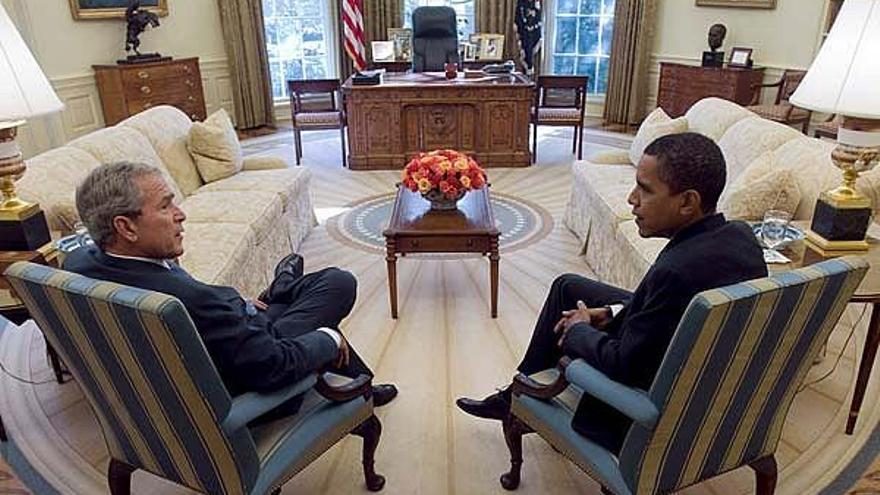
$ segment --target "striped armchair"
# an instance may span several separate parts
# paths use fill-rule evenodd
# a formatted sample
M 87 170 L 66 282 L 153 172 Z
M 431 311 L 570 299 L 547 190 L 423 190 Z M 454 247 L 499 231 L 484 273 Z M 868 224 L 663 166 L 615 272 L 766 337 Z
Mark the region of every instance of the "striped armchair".
M 279 487 L 349 433 L 364 437 L 363 464 L 367 487 L 376 492 L 384 486 L 384 478 L 373 471 L 373 457 L 382 428 L 373 413 L 370 378 L 365 375 L 353 380 L 329 374 L 315 375 L 270 394 L 248 393 L 232 398 L 227 391 L 181 301 L 167 295 L 101 281 L 31 263 L 15 263 L 4 273 L 50 342 L 67 363 L 90 404 L 104 432 L 111 459 L 107 476 L 111 494 L 129 494 L 131 472 L 142 469 L 205 494 L 263 494 L 280 492 Z M 294 397 L 303 396 L 300 412 L 256 426 L 249 423 Z
M 801 382 L 868 268 L 862 258 L 844 257 L 764 278 L 696 294 L 684 314 L 650 390 L 637 390 L 612 380 L 582 360 L 570 362 L 564 358 L 557 370 L 548 370 L 529 377 L 520 375 L 515 378 L 512 413 L 504 423 L 505 438 L 511 453 L 511 470 L 500 478 L 503 487 L 512 491 L 520 482 L 522 434 L 535 431 L 599 483 L 606 494 L 655 494 L 672 492 L 747 464 L 757 472 L 757 495 L 771 495 L 775 489 L 777 468 L 774 456 L 784 420 Z M 597 397 L 633 420 L 618 457 L 571 429 L 572 415 L 583 392 Z

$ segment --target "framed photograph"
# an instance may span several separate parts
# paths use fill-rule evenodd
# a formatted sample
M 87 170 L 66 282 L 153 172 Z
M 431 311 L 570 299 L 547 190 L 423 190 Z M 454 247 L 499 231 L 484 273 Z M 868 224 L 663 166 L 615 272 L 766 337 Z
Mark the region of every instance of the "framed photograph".
M 387 28 L 387 34 L 388 40 L 393 43 L 394 53 L 394 61 L 401 61 L 408 62 L 412 61 L 412 30 L 407 28 Z
M 124 19 L 126 10 L 129 4 L 129 0 L 69 0 L 71 12 L 74 19 L 80 20 L 85 19 L 102 19 L 115 18 Z M 146 10 L 153 12 L 160 16 L 168 16 L 167 0 L 140 0 L 140 8 Z
M 751 67 L 751 55 L 753 50 L 751 48 L 733 47 L 731 50 L 730 60 L 728 64 L 729 67 Z
M 371 41 L 372 57 L 373 62 L 395 62 L 394 42 L 390 41 Z
M 749 8 L 762 9 L 774 9 L 776 5 L 776 0 L 696 0 L 696 6 L 721 7 Z
M 503 56 L 504 42 L 505 36 L 501 34 L 484 34 L 480 34 L 480 42 L 478 56 L 478 60 L 501 60 Z
M 478 45 L 473 43 L 469 43 L 465 42 L 460 44 L 460 50 L 463 54 L 464 61 L 475 61 L 477 57 Z

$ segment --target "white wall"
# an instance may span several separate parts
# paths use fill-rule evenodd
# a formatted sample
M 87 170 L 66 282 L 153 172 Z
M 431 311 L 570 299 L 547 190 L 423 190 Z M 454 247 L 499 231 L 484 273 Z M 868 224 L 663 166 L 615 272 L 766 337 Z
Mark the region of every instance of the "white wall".
M 31 121 L 21 132 L 21 143 L 26 156 L 63 144 L 71 139 L 103 127 L 104 123 L 92 64 L 113 64 L 118 58 L 124 58 L 125 24 L 124 19 L 92 20 L 73 20 L 68 0 L 0 0 L 13 20 L 66 107 L 60 115 Z M 161 18 L 159 28 L 148 28 L 141 36 L 140 52 L 158 52 L 178 58 L 199 56 L 208 113 L 222 106 L 232 112 L 231 90 L 224 49 L 217 0 L 168 0 L 169 15 Z
M 657 20 L 652 51 L 652 66 L 649 87 L 649 107 L 655 107 L 659 70 L 659 62 L 664 61 L 699 64 L 702 51 L 708 50 L 707 33 L 711 24 L 720 23 L 727 25 L 727 35 L 722 49 L 729 58 L 731 48 L 737 46 L 754 48 L 752 59 L 757 65 L 766 67 L 764 80 L 775 83 L 785 68 L 808 69 L 820 42 L 821 26 L 825 16 L 826 0 L 778 0 L 774 10 L 709 7 L 697 7 L 694 0 L 658 0 Z M 764 92 L 765 100 L 776 94 L 772 90 Z

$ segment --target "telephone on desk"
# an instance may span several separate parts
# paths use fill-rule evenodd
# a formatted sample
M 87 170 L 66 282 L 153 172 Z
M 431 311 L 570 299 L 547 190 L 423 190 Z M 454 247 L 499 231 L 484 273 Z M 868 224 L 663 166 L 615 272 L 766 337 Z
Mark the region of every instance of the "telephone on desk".
M 511 59 L 503 63 L 485 65 L 482 69 L 483 72 L 487 74 L 503 74 L 512 73 L 515 68 L 515 64 Z

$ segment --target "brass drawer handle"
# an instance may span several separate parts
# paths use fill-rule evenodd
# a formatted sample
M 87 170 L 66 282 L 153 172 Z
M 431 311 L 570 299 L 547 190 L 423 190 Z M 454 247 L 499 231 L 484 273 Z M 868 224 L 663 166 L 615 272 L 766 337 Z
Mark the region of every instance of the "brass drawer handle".
M 188 101 L 193 102 L 196 100 L 194 96 L 190 95 L 187 97 Z
M 190 116 L 191 120 L 197 120 L 199 117 L 196 113 L 192 113 Z
M 152 89 L 148 86 L 145 85 L 140 88 L 140 91 L 144 94 L 150 94 L 152 93 Z
M 186 81 L 185 79 L 185 84 L 190 87 L 194 87 L 194 83 L 191 80 L 187 79 Z
M 154 104 L 151 102 L 146 102 L 143 106 L 144 109 L 149 109 L 149 108 L 153 107 Z
M 183 68 L 184 72 L 188 73 L 188 74 L 192 72 L 192 69 L 188 66 L 184 65 Z
M 414 239 L 415 240 L 411 240 L 411 246 L 414 247 L 414 248 L 419 246 L 419 241 Z
M 142 71 L 138 71 L 137 76 L 141 79 L 147 79 L 151 76 L 150 75 L 148 72 L 141 70 Z
M 466 243 L 467 247 L 473 247 L 475 243 L 474 239 L 467 239 Z

